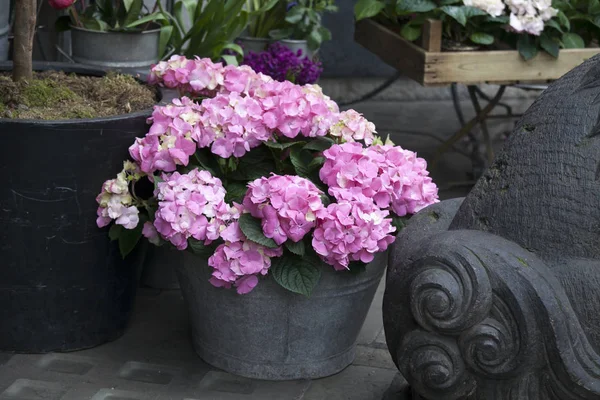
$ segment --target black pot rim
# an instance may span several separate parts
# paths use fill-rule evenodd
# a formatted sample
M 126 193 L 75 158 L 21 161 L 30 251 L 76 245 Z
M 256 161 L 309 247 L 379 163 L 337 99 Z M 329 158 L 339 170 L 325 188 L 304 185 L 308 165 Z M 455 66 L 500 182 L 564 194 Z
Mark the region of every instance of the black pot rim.
M 137 111 L 137 112 L 106 117 L 71 119 L 51 120 L 29 119 L 20 119 L 4 118 L 0 117 L 0 123 L 17 123 L 40 124 L 66 125 L 75 123 L 88 122 L 97 122 L 122 120 L 142 116 L 150 116 L 154 107 L 145 110 Z M 105 76 L 107 71 L 101 69 L 88 67 L 76 64 L 53 62 L 33 62 L 33 69 L 36 71 L 43 71 L 54 70 L 83 75 L 99 77 Z M 12 70 L 13 63 L 11 61 L 7 62 L 0 62 L 0 71 L 3 72 Z M 157 105 L 162 103 L 162 94 L 160 90 L 155 90 L 156 94 Z M 147 83 L 135 78 L 141 83 L 145 84 Z

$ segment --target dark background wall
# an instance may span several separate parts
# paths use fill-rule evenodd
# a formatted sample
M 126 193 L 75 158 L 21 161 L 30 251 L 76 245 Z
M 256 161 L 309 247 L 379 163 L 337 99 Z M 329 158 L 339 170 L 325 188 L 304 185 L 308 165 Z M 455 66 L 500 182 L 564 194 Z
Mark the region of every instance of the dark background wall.
M 361 46 L 354 42 L 354 26 L 353 7 L 357 0 L 336 0 L 339 9 L 338 13 L 325 15 L 324 23 L 332 32 L 332 41 L 325 42 L 320 52 L 324 66 L 324 77 L 387 77 L 393 74 L 394 70 L 386 65 L 375 56 Z

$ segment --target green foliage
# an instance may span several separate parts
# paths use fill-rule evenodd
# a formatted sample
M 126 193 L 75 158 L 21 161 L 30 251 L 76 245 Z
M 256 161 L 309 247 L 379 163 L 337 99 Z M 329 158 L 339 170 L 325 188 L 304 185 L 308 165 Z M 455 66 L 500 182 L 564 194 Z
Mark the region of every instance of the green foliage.
M 272 259 L 272 264 L 270 269 L 270 273 L 278 284 L 291 291 L 297 293 L 307 296 L 311 295 L 319 280 L 321 275 L 321 268 L 324 268 L 323 264 L 318 258 L 310 256 L 301 257 L 293 254 L 285 254 L 281 257 Z
M 272 32 L 285 28 L 286 2 L 279 0 L 246 0 L 246 7 L 245 9 L 248 13 L 249 22 L 248 23 L 248 33 L 251 37 L 260 38 L 269 38 Z
M 285 243 L 285 247 L 292 253 L 299 256 L 304 256 L 305 254 L 305 245 L 303 241 L 298 241 L 300 242 L 295 243 L 288 239 Z
M 113 241 L 118 241 L 118 244 L 121 255 L 124 258 L 132 252 L 142 236 L 142 231 L 144 223 L 149 219 L 141 213 L 138 225 L 133 229 L 125 229 L 122 225 L 113 224 L 109 230 L 109 238 Z
M 326 12 L 333 12 L 337 11 L 337 6 L 335 6 L 335 0 L 297 0 L 292 2 L 291 0 L 281 0 L 281 3 L 289 7 L 285 16 L 285 24 L 278 28 L 270 31 L 271 38 L 279 40 L 282 39 L 307 40 L 309 49 L 313 51 L 319 49 L 323 41 L 331 40 L 331 32 L 322 25 L 322 15 Z
M 252 215 L 245 213 L 240 216 L 239 223 L 240 228 L 245 236 L 251 241 L 269 248 L 276 248 L 278 247 L 274 240 L 266 237 L 263 232 L 260 220 L 253 217 Z

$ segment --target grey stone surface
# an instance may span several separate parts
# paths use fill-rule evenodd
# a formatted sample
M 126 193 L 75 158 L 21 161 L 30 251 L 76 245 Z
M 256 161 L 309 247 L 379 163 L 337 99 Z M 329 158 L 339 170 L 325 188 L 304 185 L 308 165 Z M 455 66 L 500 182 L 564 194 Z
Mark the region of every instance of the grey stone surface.
M 449 200 L 427 208 L 413 218 L 397 240 L 388 271 L 383 313 L 387 340 L 392 357 L 414 392 L 430 400 L 468 399 L 473 400 L 600 400 L 600 295 L 598 209 L 600 194 L 598 189 L 600 142 L 600 57 L 594 57 L 550 86 L 521 119 L 494 162 L 465 199 Z
M 395 370 L 378 368 L 366 366 L 351 366 L 334 376 L 313 381 L 303 400 L 380 400 L 389 386 L 396 374 Z

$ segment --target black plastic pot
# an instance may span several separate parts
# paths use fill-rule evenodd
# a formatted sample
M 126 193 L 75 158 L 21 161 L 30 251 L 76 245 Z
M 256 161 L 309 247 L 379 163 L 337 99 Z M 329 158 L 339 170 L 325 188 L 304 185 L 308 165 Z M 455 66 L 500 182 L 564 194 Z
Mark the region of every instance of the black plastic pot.
M 95 223 L 97 205 L 95 199 L 104 181 L 112 177 L 122 169 L 122 163 L 128 156 L 127 150 L 134 140 L 147 132 L 146 118 L 151 114 L 150 110 L 107 118 L 54 121 L 0 119 L 0 175 L 3 181 L 0 187 L 0 326 L 0 350 L 22 352 L 68 351 L 92 347 L 115 339 L 123 334 L 131 315 L 137 284 L 136 274 L 143 251 L 134 252 L 123 261 L 115 242 L 109 242 L 106 229 L 98 229 Z M 38 64 L 36 69 L 55 69 L 87 75 L 103 75 L 100 71 L 63 64 Z M 10 64 L 0 64 L 0 70 L 10 70 Z

